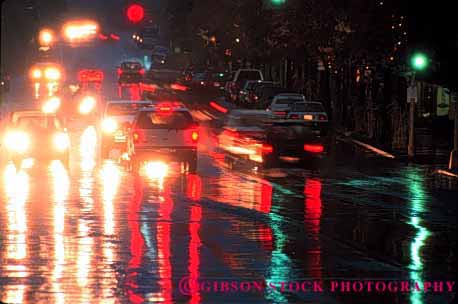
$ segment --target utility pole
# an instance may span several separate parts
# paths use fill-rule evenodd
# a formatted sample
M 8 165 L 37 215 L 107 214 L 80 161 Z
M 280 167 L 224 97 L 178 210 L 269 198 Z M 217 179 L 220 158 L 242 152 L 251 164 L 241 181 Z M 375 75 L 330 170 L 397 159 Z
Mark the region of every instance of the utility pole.
M 411 74 L 410 85 L 408 88 L 408 103 L 410 103 L 409 110 L 409 129 L 408 152 L 408 156 L 411 160 L 415 155 L 415 143 L 414 139 L 415 135 L 415 104 L 417 101 L 417 91 L 415 83 L 416 72 L 424 70 L 428 65 L 429 59 L 424 54 L 420 53 L 415 53 L 411 58 Z
M 454 142 L 453 149 L 450 154 L 449 165 L 449 170 L 457 170 L 458 168 L 458 100 L 456 99 L 458 96 L 454 95 L 451 100 L 456 101 L 453 103 L 454 107 Z M 456 94 L 458 93 L 453 93 Z

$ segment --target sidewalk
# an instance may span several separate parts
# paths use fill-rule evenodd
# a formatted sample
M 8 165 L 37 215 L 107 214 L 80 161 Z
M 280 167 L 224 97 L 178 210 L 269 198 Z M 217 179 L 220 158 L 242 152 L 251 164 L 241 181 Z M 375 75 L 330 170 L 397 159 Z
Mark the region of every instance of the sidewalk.
M 443 175 L 454 178 L 458 178 L 458 170 L 448 170 L 448 160 L 444 159 L 444 161 L 438 162 L 434 162 L 436 155 L 442 156 L 444 153 L 448 155 L 447 151 L 437 150 L 435 155 L 427 157 L 423 156 L 418 156 L 411 160 L 410 161 L 406 151 L 399 151 L 393 150 L 387 147 L 384 147 L 372 140 L 353 132 L 346 132 L 340 129 L 336 128 L 336 134 L 341 136 L 366 150 L 373 152 L 383 157 L 394 159 L 398 161 L 404 162 L 408 162 L 420 164 L 425 164 L 430 165 L 435 167 L 434 173 Z

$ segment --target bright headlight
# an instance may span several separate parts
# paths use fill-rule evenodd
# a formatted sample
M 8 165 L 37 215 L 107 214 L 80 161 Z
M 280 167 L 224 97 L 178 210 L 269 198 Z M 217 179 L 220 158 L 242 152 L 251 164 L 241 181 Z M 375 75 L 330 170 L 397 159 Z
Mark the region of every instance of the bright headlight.
M 55 148 L 59 151 L 64 151 L 68 149 L 70 144 L 70 140 L 69 139 L 68 134 L 64 133 L 57 133 L 54 137 L 54 144 Z
M 94 97 L 88 96 L 86 97 L 84 97 L 79 106 L 79 112 L 82 114 L 87 114 L 93 111 L 96 105 L 96 101 Z
M 58 68 L 52 67 L 50 67 L 45 70 L 45 75 L 46 79 L 51 80 L 59 80 L 61 77 L 61 73 Z
M 22 153 L 26 152 L 29 147 L 30 143 L 30 141 L 29 137 L 26 133 L 22 132 L 11 132 L 6 135 L 5 140 L 5 144 L 8 149 L 15 152 Z
M 117 122 L 114 119 L 108 118 L 104 120 L 103 120 L 102 124 L 102 128 L 104 132 L 109 133 L 113 133 L 117 130 L 118 126 Z
M 56 113 L 59 108 L 61 104 L 61 102 L 59 98 L 57 97 L 52 97 L 52 98 L 45 102 L 42 107 L 42 112 L 47 113 Z

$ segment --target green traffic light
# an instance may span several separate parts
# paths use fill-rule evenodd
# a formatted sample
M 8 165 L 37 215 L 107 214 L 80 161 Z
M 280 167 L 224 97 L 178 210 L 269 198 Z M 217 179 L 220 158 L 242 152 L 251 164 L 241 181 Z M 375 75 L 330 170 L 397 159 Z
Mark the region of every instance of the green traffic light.
M 416 70 L 423 70 L 427 67 L 428 63 L 428 59 L 424 54 L 418 53 L 412 57 L 411 62 L 412 67 Z
M 270 0 L 273 5 L 282 5 L 286 3 L 286 0 Z

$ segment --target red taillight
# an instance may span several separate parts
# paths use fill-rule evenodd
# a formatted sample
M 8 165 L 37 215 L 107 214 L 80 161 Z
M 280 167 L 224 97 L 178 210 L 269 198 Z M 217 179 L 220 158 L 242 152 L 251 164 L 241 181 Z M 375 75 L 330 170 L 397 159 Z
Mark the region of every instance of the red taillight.
M 269 154 L 273 152 L 273 147 L 271 145 L 263 144 L 262 147 L 262 154 Z
M 290 119 L 300 119 L 300 116 L 297 114 L 292 114 L 291 116 L 290 114 Z
M 110 37 L 111 39 L 119 41 L 120 39 L 120 37 L 118 35 L 114 34 L 110 34 Z
M 320 114 L 318 118 L 320 121 L 323 121 L 328 119 L 326 115 L 322 114 Z
M 134 132 L 133 134 L 133 138 L 135 143 L 138 143 L 140 139 L 140 136 L 138 132 Z
M 171 111 L 171 107 L 161 106 L 163 107 L 159 107 L 159 111 L 162 112 L 169 112 Z
M 191 136 L 191 138 L 192 142 L 197 143 L 199 138 L 199 134 L 198 131 L 192 131 Z
M 120 75 L 123 73 L 122 69 L 120 68 L 117 69 L 117 74 Z
M 288 112 L 281 111 L 276 111 L 272 113 L 275 115 L 281 116 L 285 116 L 287 113 Z
M 139 73 L 142 75 L 146 74 L 145 73 L 145 71 L 142 67 L 142 69 L 140 69 Z
M 99 35 L 99 39 L 103 40 L 107 40 L 108 38 L 109 37 L 101 33 Z
M 228 109 L 220 105 L 213 101 L 210 101 L 209 105 L 218 111 L 222 113 L 227 113 L 228 111 Z
M 324 149 L 323 145 L 319 144 L 305 144 L 304 147 L 304 151 L 314 153 L 321 153 L 325 150 Z

